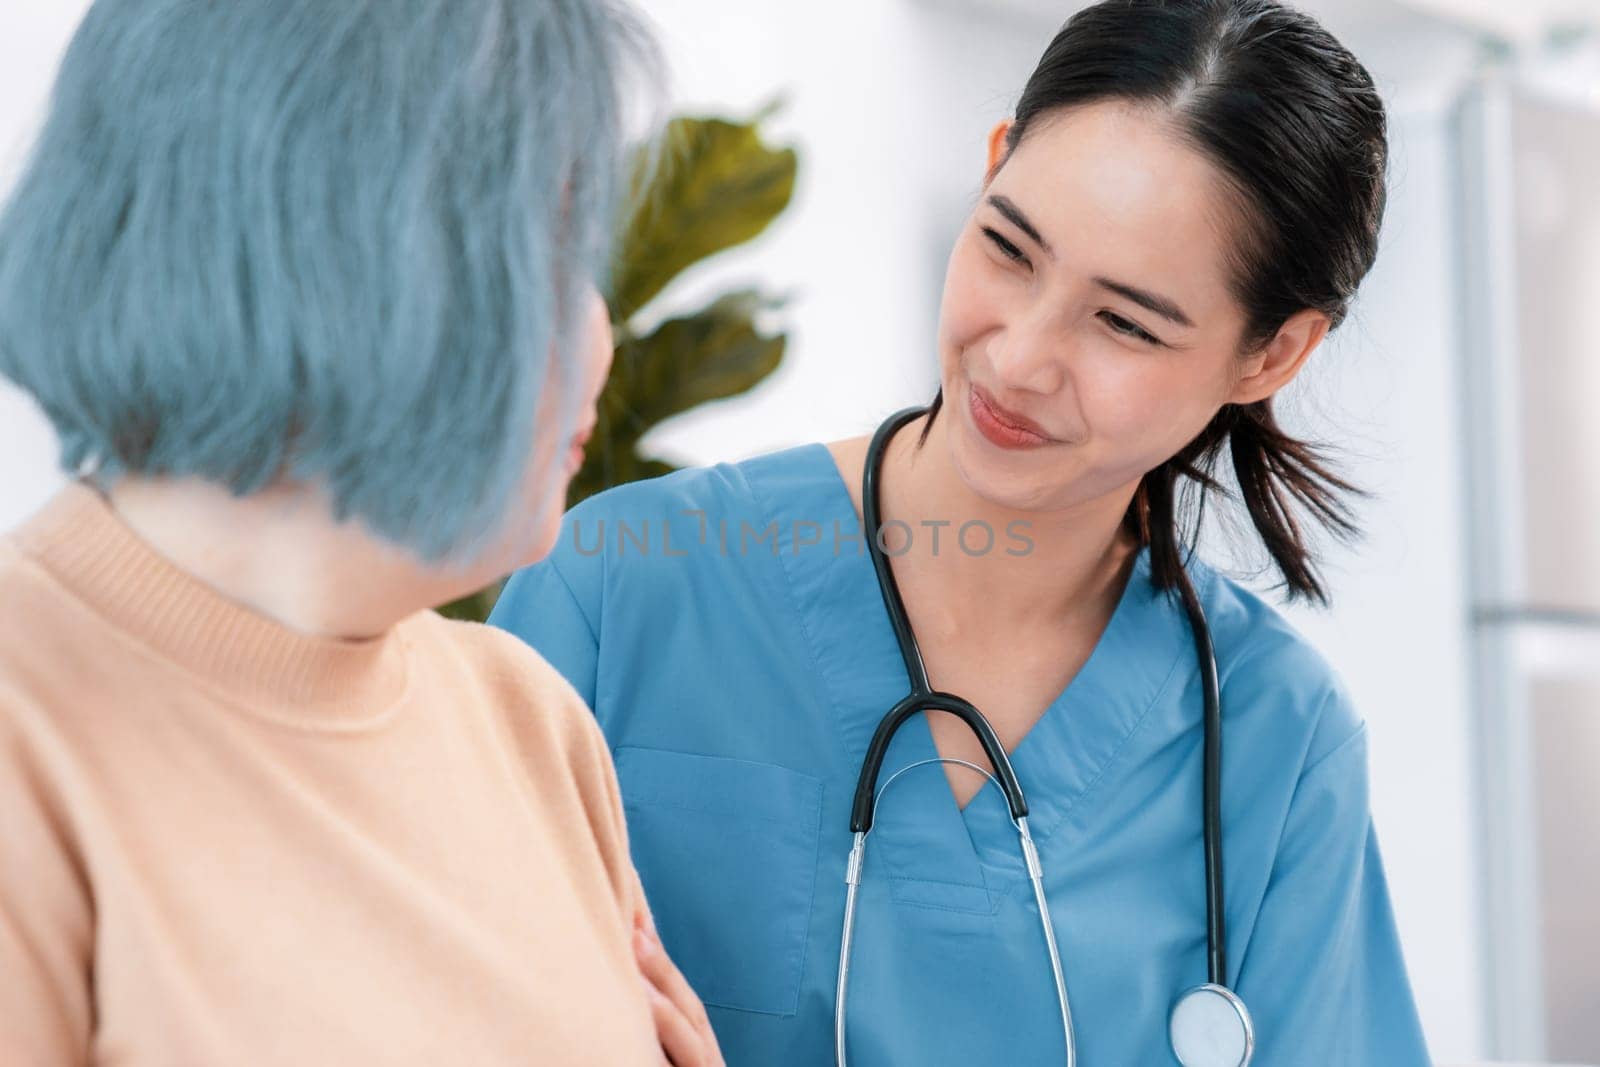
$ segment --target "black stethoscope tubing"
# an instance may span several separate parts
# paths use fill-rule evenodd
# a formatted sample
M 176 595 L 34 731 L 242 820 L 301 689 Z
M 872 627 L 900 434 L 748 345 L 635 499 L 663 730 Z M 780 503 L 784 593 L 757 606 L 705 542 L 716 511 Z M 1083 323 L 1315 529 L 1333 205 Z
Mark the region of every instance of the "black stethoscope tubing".
M 956 695 L 934 691 L 890 563 L 879 542 L 881 466 L 888 441 L 899 428 L 929 411 L 924 405 L 897 411 L 880 425 L 869 444 L 863 477 L 863 530 L 891 625 L 913 690 L 884 716 L 871 739 L 860 773 L 852 807 L 851 831 L 858 834 L 871 830 L 877 781 L 893 734 L 912 715 L 927 708 L 955 714 L 971 728 L 991 763 L 1013 820 L 1027 817 L 1027 802 L 1008 757 L 991 725 L 975 706 Z M 1209 626 L 1187 575 L 1180 569 L 1178 584 L 1194 638 L 1204 697 L 1203 818 L 1209 981 L 1218 986 L 1226 986 L 1225 932 L 1221 811 L 1221 706 L 1218 672 Z

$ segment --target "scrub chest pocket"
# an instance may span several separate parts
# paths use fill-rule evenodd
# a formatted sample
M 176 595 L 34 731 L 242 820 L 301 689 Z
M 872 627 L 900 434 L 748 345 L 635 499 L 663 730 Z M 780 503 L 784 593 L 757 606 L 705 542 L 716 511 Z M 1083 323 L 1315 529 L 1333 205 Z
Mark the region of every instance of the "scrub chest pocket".
M 817 870 L 823 787 L 820 778 L 771 764 L 624 745 L 613 753 L 625 807 L 631 853 L 668 952 L 705 1004 L 776 1015 L 793 1015 L 798 1007 Z

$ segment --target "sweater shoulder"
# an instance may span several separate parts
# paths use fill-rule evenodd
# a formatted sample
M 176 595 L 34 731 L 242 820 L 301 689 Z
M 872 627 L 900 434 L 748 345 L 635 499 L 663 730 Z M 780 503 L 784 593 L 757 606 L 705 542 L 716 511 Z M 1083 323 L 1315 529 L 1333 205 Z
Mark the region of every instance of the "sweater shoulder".
M 448 619 L 431 612 L 421 613 L 415 624 L 419 639 L 415 645 L 437 647 L 447 652 L 457 669 L 465 671 L 492 714 L 506 717 L 518 734 L 536 726 L 540 733 L 552 736 L 568 749 L 588 747 L 599 730 L 590 708 L 571 682 L 534 648 L 506 630 L 483 623 Z

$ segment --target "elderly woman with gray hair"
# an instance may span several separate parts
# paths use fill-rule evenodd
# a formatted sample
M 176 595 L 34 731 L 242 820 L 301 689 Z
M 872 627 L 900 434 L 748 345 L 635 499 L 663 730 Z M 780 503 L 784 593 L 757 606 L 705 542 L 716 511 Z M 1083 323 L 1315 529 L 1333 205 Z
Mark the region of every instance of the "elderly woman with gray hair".
M 581 697 L 545 661 L 508 634 L 427 611 L 549 552 L 613 346 L 599 289 L 618 183 L 624 69 L 651 60 L 649 44 L 625 11 L 595 0 L 97 0 L 69 46 L 40 136 L 0 219 L 0 372 L 35 397 L 58 431 L 70 483 L 0 545 L 0 1062 L 19 1065 L 618 1064 L 722 1062 L 700 1004 L 654 939 L 633 868 L 608 749 Z

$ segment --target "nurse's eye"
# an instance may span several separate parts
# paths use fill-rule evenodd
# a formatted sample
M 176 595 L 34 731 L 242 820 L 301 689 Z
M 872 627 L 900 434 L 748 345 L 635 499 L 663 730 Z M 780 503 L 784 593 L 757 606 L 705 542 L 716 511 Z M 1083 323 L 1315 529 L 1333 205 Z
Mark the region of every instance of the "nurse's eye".
M 1025 255 L 1018 247 L 992 228 L 983 226 L 982 231 L 1005 257 L 1015 262 L 1027 265 L 1027 260 Z
M 1151 345 L 1162 345 L 1161 341 L 1134 323 L 1108 311 L 1104 311 L 1100 313 L 1115 331 L 1142 341 Z

